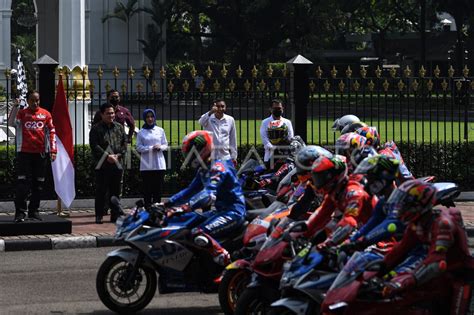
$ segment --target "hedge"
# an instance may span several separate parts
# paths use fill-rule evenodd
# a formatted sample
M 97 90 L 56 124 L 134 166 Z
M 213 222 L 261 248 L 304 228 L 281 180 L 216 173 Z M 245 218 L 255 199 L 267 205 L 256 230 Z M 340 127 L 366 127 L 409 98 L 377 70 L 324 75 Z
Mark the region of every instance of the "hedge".
M 435 175 L 438 181 L 453 181 L 459 184 L 463 190 L 472 190 L 474 186 L 474 142 L 419 143 L 409 143 L 403 142 L 397 144 L 410 170 L 418 177 L 430 175 Z M 89 198 L 94 196 L 94 189 L 95 178 L 89 146 L 75 146 L 76 186 L 76 198 Z M 188 168 L 181 170 L 183 158 L 179 150 L 173 150 L 168 161 L 172 169 L 166 170 L 164 194 L 169 195 L 190 183 L 196 171 Z M 12 200 L 14 196 L 15 181 L 14 160 L 15 153 L 13 147 L 9 147 L 8 156 L 6 147 L 0 147 L 0 200 Z M 131 153 L 130 168 L 126 169 L 124 177 L 123 196 L 134 197 L 141 195 L 141 180 L 139 172 L 139 157 Z M 44 199 L 55 199 L 54 190 L 50 171 L 45 186 Z M 251 145 L 244 145 L 239 148 L 239 162 L 240 164 L 249 152 Z M 263 158 L 263 147 L 261 145 L 254 147 Z

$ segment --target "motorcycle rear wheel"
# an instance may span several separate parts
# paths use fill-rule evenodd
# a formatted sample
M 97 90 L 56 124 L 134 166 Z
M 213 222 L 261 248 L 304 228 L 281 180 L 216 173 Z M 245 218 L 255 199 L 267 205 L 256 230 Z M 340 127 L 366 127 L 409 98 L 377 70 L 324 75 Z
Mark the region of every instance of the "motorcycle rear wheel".
M 137 272 L 133 275 L 130 274 L 133 272 L 133 265 L 129 263 L 120 257 L 113 256 L 108 258 L 104 261 L 99 269 L 96 280 L 96 287 L 100 300 L 111 310 L 118 313 L 126 314 L 134 313 L 146 307 L 154 297 L 157 286 L 157 277 L 154 269 L 142 265 L 138 266 Z M 126 281 L 131 278 L 132 281 Z
M 263 314 L 267 314 L 271 307 L 271 303 L 277 300 L 280 296 L 280 292 L 276 289 L 267 285 L 262 287 L 257 287 L 247 288 L 243 291 L 238 300 L 235 311 L 235 315 Z
M 269 315 L 294 315 L 295 313 L 286 307 L 280 306 L 276 307 L 271 307 L 270 311 L 266 313 Z M 311 304 L 310 302 L 308 309 L 307 308 L 306 314 L 311 315 L 319 315 L 320 313 L 320 306 L 318 303 L 312 302 Z
M 219 285 L 219 289 L 218 293 L 220 305 L 223 311 L 227 315 L 233 315 L 235 311 L 236 305 L 239 297 L 245 289 L 249 282 L 250 281 L 251 275 L 249 271 L 244 269 L 233 269 L 225 271 L 222 279 Z

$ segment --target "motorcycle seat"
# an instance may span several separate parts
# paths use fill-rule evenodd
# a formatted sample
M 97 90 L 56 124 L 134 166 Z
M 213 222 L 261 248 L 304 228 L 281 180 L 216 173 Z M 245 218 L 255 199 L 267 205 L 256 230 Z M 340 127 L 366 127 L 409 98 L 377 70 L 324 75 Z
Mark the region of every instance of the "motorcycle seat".
M 287 206 L 283 203 L 278 201 L 273 201 L 267 208 L 255 209 L 247 210 L 246 218 L 248 221 L 252 221 L 254 219 L 259 216 L 261 217 L 265 217 L 276 210 L 280 209 Z

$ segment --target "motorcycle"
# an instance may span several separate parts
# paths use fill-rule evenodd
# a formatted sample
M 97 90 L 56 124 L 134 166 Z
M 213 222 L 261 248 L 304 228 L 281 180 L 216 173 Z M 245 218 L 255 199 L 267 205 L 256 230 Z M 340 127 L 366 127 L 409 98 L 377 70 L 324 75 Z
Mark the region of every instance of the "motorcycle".
M 462 294 L 453 306 L 449 309 L 449 304 L 444 301 L 451 301 L 451 287 L 445 285 L 443 277 L 434 280 L 430 285 L 425 285 L 413 290 L 408 294 L 404 294 L 390 298 L 382 297 L 382 291 L 386 281 L 376 276 L 380 259 L 369 260 L 359 252 L 355 252 L 331 286 L 323 302 L 322 307 L 324 314 L 405 314 L 409 315 L 428 314 L 472 314 L 474 310 L 474 302 L 470 302 L 474 292 L 474 277 L 471 272 L 455 276 L 463 281 L 459 283 Z M 453 200 L 459 193 L 458 187 L 452 183 L 434 183 L 437 190 L 437 205 L 454 206 Z
M 240 250 L 238 255 L 233 255 L 233 262 L 227 266 L 223 274 L 221 282 L 219 286 L 219 300 L 221 307 L 225 314 L 232 315 L 235 311 L 237 301 L 240 295 L 249 283 L 251 278 L 252 272 L 250 265 L 266 240 L 269 234 L 278 221 L 290 215 L 291 207 L 285 206 L 274 211 L 266 216 L 260 216 L 253 220 L 248 226 L 244 236 L 244 247 Z M 307 183 L 293 182 L 291 186 L 280 187 L 297 171 L 293 169 L 279 184 L 279 194 L 277 200 L 283 200 L 290 205 L 294 204 L 304 193 Z M 314 208 L 317 208 L 322 199 L 316 198 L 314 202 Z M 305 219 L 310 215 L 307 214 L 301 218 Z
M 255 314 L 264 313 L 268 311 L 272 302 L 278 299 L 279 295 L 278 284 L 282 274 L 282 268 L 284 263 L 292 258 L 305 247 L 308 241 L 302 238 L 292 238 L 289 233 L 297 233 L 302 232 L 301 227 L 306 225 L 304 221 L 296 222 L 288 217 L 284 217 L 274 228 L 270 226 L 269 231 L 271 231 L 265 242 L 260 250 L 252 261 L 248 260 L 237 261 L 236 263 L 242 265 L 242 268 L 246 268 L 251 272 L 251 276 L 249 284 L 238 298 L 235 310 L 235 314 Z
M 267 231 L 270 226 L 275 224 L 279 220 L 289 215 L 290 209 L 286 204 L 278 201 L 279 200 L 284 200 L 291 204 L 293 203 L 304 193 L 305 185 L 297 182 L 291 182 L 290 180 L 295 170 L 285 176 L 285 177 L 279 184 L 277 200 L 267 209 L 272 210 L 262 214 L 249 223 L 243 237 L 243 248 L 232 255 L 234 262 L 228 265 L 224 271 L 219 286 L 219 302 L 224 313 L 230 315 L 234 313 L 238 298 L 250 281 L 251 273 L 247 262 L 252 260 L 261 248 L 267 237 Z
M 256 209 L 269 207 L 272 202 L 278 199 L 281 200 L 279 196 L 282 188 L 290 186 L 292 177 L 296 171 L 293 159 L 289 158 L 285 160 L 285 171 L 278 176 L 273 173 L 264 174 L 265 168 L 264 166 L 259 164 L 258 161 L 251 159 L 243 164 L 237 173 L 238 178 L 243 190 L 247 209 Z M 270 183 L 261 188 L 260 184 L 263 181 L 267 181 Z
M 169 217 L 171 209 L 166 209 L 158 204 L 154 204 L 150 209 L 145 209 L 142 201 L 138 202 L 136 207 L 125 217 L 121 217 L 116 221 L 117 228 L 114 240 L 123 240 L 131 247 L 118 249 L 111 252 L 99 268 L 96 279 L 96 288 L 100 299 L 110 310 L 120 313 L 134 313 L 146 307 L 154 296 L 157 288 L 161 294 L 165 294 L 177 292 L 217 292 L 217 284 L 213 281 L 222 273 L 223 267 L 215 263 L 207 252 L 193 244 L 190 234 L 191 229 L 197 226 L 207 219 L 206 213 L 195 212 L 184 212 L 179 208 L 172 208 L 173 215 Z M 224 248 L 231 252 L 242 246 L 242 237 L 246 224 L 220 241 Z M 247 220 L 255 218 L 262 210 L 248 211 Z M 118 203 L 117 198 L 112 198 L 112 202 Z
M 317 251 L 312 241 L 308 246 L 301 251 L 293 260 L 284 264 L 283 269 L 283 273 L 280 283 L 280 290 L 281 294 L 280 299 L 271 304 L 271 308 L 269 314 L 295 314 L 302 315 L 309 314 L 319 314 L 320 306 L 322 302 L 322 297 L 338 275 L 338 271 L 342 268 L 341 263 L 345 261 L 345 253 L 340 254 L 333 248 L 328 248 L 322 251 Z

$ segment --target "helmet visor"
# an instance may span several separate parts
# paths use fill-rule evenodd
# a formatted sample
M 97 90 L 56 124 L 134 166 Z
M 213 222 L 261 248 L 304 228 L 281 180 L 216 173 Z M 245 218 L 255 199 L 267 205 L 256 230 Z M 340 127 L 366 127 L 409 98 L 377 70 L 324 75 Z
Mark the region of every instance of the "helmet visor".
M 386 204 L 387 209 L 389 213 L 393 213 L 398 217 L 404 216 L 403 215 L 404 210 L 408 210 L 407 207 L 406 202 L 407 204 L 409 198 L 409 194 L 406 192 L 399 189 L 395 189 L 390 196 L 387 201 Z
M 328 170 L 324 171 L 318 172 L 312 172 L 312 175 L 313 185 L 319 190 L 325 187 L 330 180 L 331 178 L 331 176 Z

